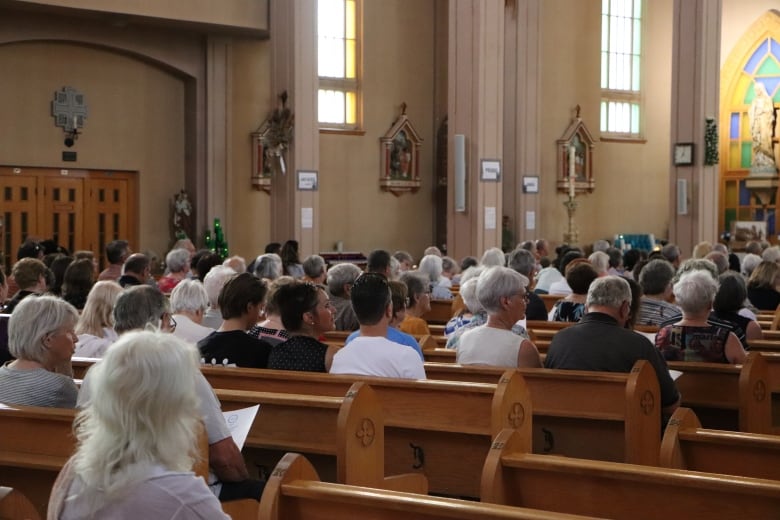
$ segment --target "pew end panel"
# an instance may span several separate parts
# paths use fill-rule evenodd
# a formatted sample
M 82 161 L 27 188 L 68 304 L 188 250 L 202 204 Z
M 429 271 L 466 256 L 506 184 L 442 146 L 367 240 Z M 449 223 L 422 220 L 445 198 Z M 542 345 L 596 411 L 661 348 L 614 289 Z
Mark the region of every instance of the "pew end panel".
M 320 482 L 304 457 L 298 454 L 290 453 L 285 456 L 274 471 L 262 498 L 259 517 L 265 520 L 328 520 L 335 518 L 359 518 L 377 520 L 396 520 L 400 518 L 407 520 L 584 520 L 586 517 L 497 505 L 384 490 L 374 490 L 361 487 Z
M 771 388 L 769 382 L 769 370 L 767 362 L 760 352 L 750 352 L 742 367 L 739 378 L 739 428 L 741 432 L 762 433 L 772 433 L 772 405 Z
M 664 435 L 661 454 L 661 465 L 665 467 L 731 475 L 735 475 L 780 481 L 780 438 L 773 435 L 703 429 L 692 410 L 685 408 L 679 408 L 672 417 Z
M 484 501 L 499 502 L 504 504 L 566 513 L 598 516 L 621 520 L 654 520 L 660 518 L 705 518 L 709 519 L 766 518 L 776 517 L 780 506 L 780 482 L 776 481 L 652 467 L 636 465 L 513 452 L 516 446 L 512 441 L 513 432 L 505 431 L 496 438 L 484 468 L 481 493 Z
M 32 502 L 18 490 L 8 487 L 0 486 L 0 520 L 40 520 L 41 517 Z

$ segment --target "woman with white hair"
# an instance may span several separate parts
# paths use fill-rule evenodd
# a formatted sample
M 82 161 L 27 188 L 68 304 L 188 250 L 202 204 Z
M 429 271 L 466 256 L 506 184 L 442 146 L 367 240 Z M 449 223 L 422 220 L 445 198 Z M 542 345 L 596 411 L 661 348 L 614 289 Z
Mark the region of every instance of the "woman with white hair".
M 656 345 L 667 360 L 682 361 L 716 362 L 738 364 L 743 363 L 747 355 L 737 336 L 726 328 L 708 323 L 708 319 L 718 288 L 718 282 L 706 271 L 693 271 L 683 275 L 673 288 L 677 305 L 681 308 L 683 315 L 682 320 L 661 329 L 656 336 Z
M 431 297 L 434 299 L 440 299 L 451 300 L 453 296 L 449 289 L 451 283 L 449 279 L 442 276 L 443 268 L 443 264 L 442 257 L 435 255 L 426 255 L 421 260 L 418 268 L 418 272 L 425 276 L 428 280 L 431 288 Z
M 211 328 L 202 325 L 204 316 L 209 307 L 209 299 L 204 285 L 198 280 L 183 280 L 173 289 L 170 299 L 171 312 L 177 325 L 173 333 L 177 337 L 194 344 L 215 331 Z
M 279 255 L 272 253 L 267 253 L 257 257 L 254 268 L 254 274 L 258 277 L 270 281 L 274 280 L 282 275 L 283 263 L 281 258 Z
M 504 252 L 500 248 L 494 247 L 486 250 L 483 254 L 481 259 L 480 264 L 486 267 L 499 266 L 506 266 L 506 260 Z
M 194 382 L 199 371 L 197 349 L 167 333 L 142 331 L 125 334 L 108 350 L 103 360 L 90 370 L 92 390 L 101 399 L 94 399 L 76 418 L 77 451 L 63 468 L 52 490 L 47 518 L 61 520 L 91 518 L 226 519 L 219 501 L 206 485 L 205 481 L 190 470 L 197 460 L 196 441 L 200 425 L 199 403 Z
M 512 332 L 512 327 L 520 320 L 524 318 L 527 301 L 526 288 L 529 282 L 526 277 L 509 268 L 503 267 L 494 267 L 484 272 L 479 278 L 477 285 L 477 298 L 488 314 L 487 323 L 483 326 L 472 329 L 462 335 L 457 350 L 456 357 L 457 363 L 505 367 L 532 368 L 543 367 L 536 346 L 529 340 L 518 336 Z
M 78 313 L 72 305 L 57 297 L 51 296 L 29 296 L 20 302 L 9 319 L 8 328 L 8 343 L 10 354 L 17 359 L 0 368 L 0 402 L 8 404 L 49 407 L 72 408 L 76 406 L 78 390 L 72 378 L 71 360 L 77 339 L 74 329 L 78 320 Z
M 158 281 L 158 288 L 165 294 L 170 294 L 177 284 L 186 279 L 190 271 L 190 264 L 191 258 L 190 251 L 183 248 L 170 250 L 166 256 L 166 265 L 168 272 L 165 276 L 161 277 Z

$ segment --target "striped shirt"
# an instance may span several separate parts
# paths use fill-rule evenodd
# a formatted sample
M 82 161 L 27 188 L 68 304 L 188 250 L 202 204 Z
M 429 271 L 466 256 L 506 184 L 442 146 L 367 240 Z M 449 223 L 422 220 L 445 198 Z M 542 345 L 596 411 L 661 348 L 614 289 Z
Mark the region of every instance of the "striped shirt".
M 72 378 L 61 374 L 50 372 L 42 368 L 30 370 L 19 370 L 3 365 L 0 369 L 0 403 L 30 406 L 65 408 L 75 408 L 78 393 L 78 389 Z

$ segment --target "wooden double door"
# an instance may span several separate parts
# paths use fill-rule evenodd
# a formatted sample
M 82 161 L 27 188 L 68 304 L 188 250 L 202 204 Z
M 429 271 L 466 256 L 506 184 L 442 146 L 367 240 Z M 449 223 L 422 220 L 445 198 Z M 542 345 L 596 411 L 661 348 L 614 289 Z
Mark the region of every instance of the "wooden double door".
M 137 174 L 129 172 L 111 172 L 41 168 L 22 168 L 0 167 L 0 253 L 7 272 L 16 260 L 17 249 L 29 236 L 41 240 L 52 239 L 72 252 L 76 250 L 93 250 L 103 266 L 105 245 L 110 241 L 121 238 L 137 244 L 137 215 L 136 210 Z

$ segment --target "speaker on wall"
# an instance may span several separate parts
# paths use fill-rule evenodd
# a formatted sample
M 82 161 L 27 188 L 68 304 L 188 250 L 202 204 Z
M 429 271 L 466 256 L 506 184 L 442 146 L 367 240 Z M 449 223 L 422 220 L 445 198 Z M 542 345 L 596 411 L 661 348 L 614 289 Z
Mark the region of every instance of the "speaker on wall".
M 466 212 L 466 150 L 465 135 L 457 133 L 454 137 L 454 179 L 455 183 L 454 190 L 454 206 L 456 212 Z

